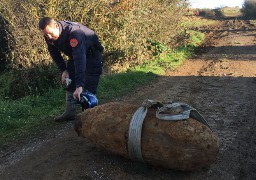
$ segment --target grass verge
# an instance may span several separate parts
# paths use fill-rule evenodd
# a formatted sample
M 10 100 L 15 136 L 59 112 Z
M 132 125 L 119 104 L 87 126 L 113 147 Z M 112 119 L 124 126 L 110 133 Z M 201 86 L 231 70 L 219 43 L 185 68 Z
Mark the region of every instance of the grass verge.
M 208 26 L 212 26 L 218 23 L 220 21 L 211 19 L 196 17 L 195 16 L 193 20 L 193 17 L 192 19 L 190 18 L 186 20 L 183 22 L 185 26 L 190 27 L 194 27 L 192 28 L 199 27 Z

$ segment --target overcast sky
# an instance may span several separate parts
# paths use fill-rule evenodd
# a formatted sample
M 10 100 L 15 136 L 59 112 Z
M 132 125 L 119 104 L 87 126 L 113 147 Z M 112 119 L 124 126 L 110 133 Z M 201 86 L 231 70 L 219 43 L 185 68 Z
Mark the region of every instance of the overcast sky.
M 237 6 L 242 7 L 242 5 L 244 1 L 245 0 L 189 0 L 190 3 L 193 8 L 215 8 L 222 7 L 226 6 L 233 7 Z

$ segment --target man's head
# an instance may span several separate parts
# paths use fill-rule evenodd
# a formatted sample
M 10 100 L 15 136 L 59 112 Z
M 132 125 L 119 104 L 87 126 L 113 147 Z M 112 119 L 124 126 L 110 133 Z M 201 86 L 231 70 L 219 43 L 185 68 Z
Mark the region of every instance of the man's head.
M 43 34 L 47 39 L 53 40 L 57 40 L 59 37 L 60 33 L 58 24 L 53 18 L 47 17 L 42 18 L 39 22 L 39 28 Z

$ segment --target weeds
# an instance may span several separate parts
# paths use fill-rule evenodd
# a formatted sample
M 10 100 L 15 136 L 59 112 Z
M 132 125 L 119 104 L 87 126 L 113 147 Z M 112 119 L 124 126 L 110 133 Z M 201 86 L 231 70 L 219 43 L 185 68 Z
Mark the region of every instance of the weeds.
M 52 116 L 59 112 L 63 107 L 63 99 L 65 99 L 65 95 L 61 89 L 54 90 L 50 90 L 42 96 L 28 96 L 18 100 L 13 101 L 11 100 L 4 100 L 0 101 L 0 145 L 2 145 L 15 137 L 29 132 L 33 132 L 33 130 L 38 129 L 37 126 L 41 127 L 46 125 L 53 124 L 49 121 L 45 121 L 45 118 Z

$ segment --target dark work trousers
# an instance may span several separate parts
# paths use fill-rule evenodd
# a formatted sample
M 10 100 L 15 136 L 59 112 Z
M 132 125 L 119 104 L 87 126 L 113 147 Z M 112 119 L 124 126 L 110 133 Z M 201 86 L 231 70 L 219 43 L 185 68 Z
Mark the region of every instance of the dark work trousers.
M 85 85 L 83 88 L 85 92 L 86 90 L 96 95 L 99 82 L 100 76 L 102 73 L 102 63 L 103 65 L 102 58 L 102 53 L 97 49 L 93 47 L 94 48 L 89 49 L 86 55 L 86 65 L 85 76 L 84 83 L 85 81 Z M 74 61 L 73 59 L 69 59 L 67 63 L 67 70 L 69 74 L 69 78 L 72 80 L 70 85 L 65 89 L 70 92 L 74 92 L 76 88 L 75 75 L 75 70 Z

